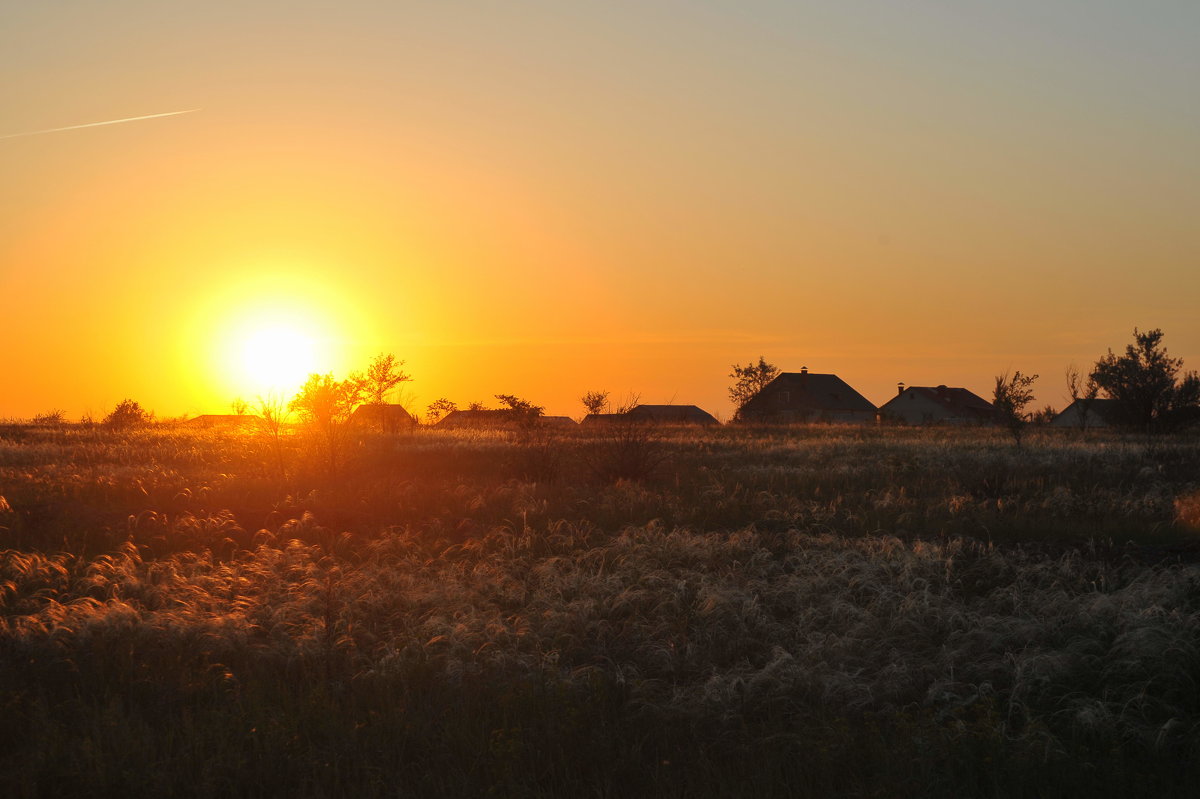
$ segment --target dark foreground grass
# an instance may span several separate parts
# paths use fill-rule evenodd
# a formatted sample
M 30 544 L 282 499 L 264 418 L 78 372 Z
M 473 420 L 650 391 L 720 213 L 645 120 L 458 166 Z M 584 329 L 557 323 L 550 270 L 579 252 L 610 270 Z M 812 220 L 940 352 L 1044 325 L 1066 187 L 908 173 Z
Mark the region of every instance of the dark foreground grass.
M 339 473 L 324 473 L 302 439 L 289 440 L 284 474 L 257 438 L 152 430 L 121 437 L 89 430 L 19 428 L 0 437 L 0 705 L 0 791 L 5 796 L 123 795 L 130 796 L 1075 796 L 1186 795 L 1200 773 L 1200 577 L 1191 546 L 1200 458 L 1196 442 L 1036 437 L 1021 453 L 987 431 L 658 431 L 648 442 L 651 469 L 637 481 L 605 482 L 627 441 L 513 434 L 411 436 L 349 445 Z

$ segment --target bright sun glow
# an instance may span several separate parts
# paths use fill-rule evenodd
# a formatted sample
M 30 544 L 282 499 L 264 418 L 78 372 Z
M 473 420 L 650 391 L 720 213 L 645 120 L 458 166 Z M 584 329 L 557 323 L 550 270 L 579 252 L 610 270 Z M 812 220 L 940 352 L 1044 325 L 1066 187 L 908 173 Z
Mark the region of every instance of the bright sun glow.
M 334 374 L 339 380 L 364 364 L 366 356 L 355 348 L 354 341 L 374 341 L 378 336 L 367 322 L 369 302 L 351 294 L 332 277 L 332 270 L 313 267 L 297 256 L 270 257 L 261 253 L 245 258 L 240 278 L 216 285 L 190 308 L 185 324 L 181 326 L 180 351 L 195 412 L 219 412 L 237 397 L 253 404 L 260 398 L 291 398 L 310 374 Z
M 269 322 L 261 327 L 249 330 L 240 344 L 240 352 L 232 365 L 238 382 L 256 393 L 285 390 L 301 384 L 308 375 L 320 370 L 319 343 L 306 331 L 289 323 Z

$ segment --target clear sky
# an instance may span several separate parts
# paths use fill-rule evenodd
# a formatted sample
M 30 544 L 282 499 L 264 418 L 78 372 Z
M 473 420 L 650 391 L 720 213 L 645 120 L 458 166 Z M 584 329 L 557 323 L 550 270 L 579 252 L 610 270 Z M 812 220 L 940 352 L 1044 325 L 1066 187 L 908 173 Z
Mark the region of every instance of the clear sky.
M 897 383 L 963 385 L 989 397 L 993 375 L 1011 369 L 1040 373 L 1039 402 L 1063 406 L 1064 369 L 1126 346 L 1134 327 L 1164 329 L 1168 351 L 1200 369 L 1200 3 L 1159 1 L 841 2 L 196 2 L 100 1 L 2 4 L 0 22 L 0 417 L 25 417 L 54 408 L 100 415 L 127 396 L 164 415 L 228 411 L 230 399 L 264 391 L 265 375 L 312 368 L 342 376 L 384 350 L 406 360 L 418 406 L 442 396 L 464 403 L 508 392 L 575 416 L 584 391 L 639 392 L 644 402 L 696 403 L 726 417 L 730 365 L 764 357 L 784 369 L 836 372 L 879 405 Z M 190 109 L 176 116 L 41 134 L 48 129 Z M 302 354 L 286 354 L 271 343 L 291 337 Z

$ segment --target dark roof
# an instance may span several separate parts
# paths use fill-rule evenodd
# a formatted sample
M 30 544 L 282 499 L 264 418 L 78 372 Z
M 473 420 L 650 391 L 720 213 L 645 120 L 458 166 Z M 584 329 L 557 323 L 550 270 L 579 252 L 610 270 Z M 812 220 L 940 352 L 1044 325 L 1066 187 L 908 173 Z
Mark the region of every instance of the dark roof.
M 908 393 L 917 394 L 939 405 L 952 415 L 961 416 L 989 417 L 996 412 L 992 404 L 965 388 L 941 385 L 934 387 L 909 386 L 879 408 L 880 412 L 886 412 L 889 406 L 897 402 Z
M 399 418 L 400 420 L 411 419 L 411 414 L 401 404 L 385 404 L 381 405 L 365 404 L 355 408 L 351 418 L 355 420 L 377 420 L 381 415 L 385 418 Z
M 628 421 L 627 415 L 623 413 L 589 413 L 582 419 L 581 426 L 590 426 L 615 423 L 621 421 Z
M 660 405 L 640 404 L 623 413 L 588 414 L 583 420 L 582 424 L 588 426 L 626 422 L 671 424 L 719 424 L 718 420 L 710 414 L 695 405 Z
M 531 417 L 527 412 L 510 409 L 482 409 L 476 410 L 467 409 L 451 411 L 436 424 L 437 427 L 454 428 L 464 427 L 473 428 L 504 427 L 517 425 L 528 421 Z
M 707 412 L 695 405 L 665 405 L 639 404 L 627 412 L 626 417 L 637 420 L 645 420 L 663 423 L 692 424 L 718 424 L 718 420 Z
M 357 426 L 365 428 L 375 427 L 393 431 L 410 428 L 416 424 L 411 414 L 401 404 L 364 404 L 356 408 L 351 416 L 351 423 Z
M 781 373 L 741 408 L 743 414 L 753 414 L 757 412 L 769 412 L 775 409 L 768 403 L 770 397 L 784 390 L 790 394 L 787 406 L 822 411 L 853 411 L 874 413 L 876 409 L 873 404 L 836 375 L 803 371 Z
M 544 415 L 536 418 L 540 425 L 551 426 L 577 426 L 577 423 L 571 418 L 567 416 L 548 416 Z
M 1051 424 L 1063 425 L 1071 417 L 1067 414 L 1082 414 L 1083 406 L 1086 401 L 1088 415 L 1093 418 L 1093 424 L 1096 420 L 1112 426 L 1120 422 L 1120 405 L 1119 400 L 1097 397 L 1090 400 L 1076 399 L 1054 417 Z
M 204 414 L 189 419 L 184 423 L 188 426 L 200 427 L 231 426 L 237 426 L 251 424 L 257 422 L 259 418 L 256 414 Z

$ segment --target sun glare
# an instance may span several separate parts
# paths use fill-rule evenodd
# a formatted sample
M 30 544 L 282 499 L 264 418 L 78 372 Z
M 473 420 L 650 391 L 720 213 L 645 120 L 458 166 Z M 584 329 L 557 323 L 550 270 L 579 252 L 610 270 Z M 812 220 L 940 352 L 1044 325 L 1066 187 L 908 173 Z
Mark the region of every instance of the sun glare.
M 370 303 L 352 293 L 349 286 L 335 278 L 332 270 L 316 268 L 297 255 L 257 253 L 231 262 L 222 270 L 228 273 L 240 268 L 242 274 L 216 285 L 190 307 L 180 330 L 180 355 L 193 412 L 215 412 L 237 398 L 253 403 L 259 398 L 291 398 L 311 374 L 333 374 L 340 380 L 365 360 L 354 342 L 377 340 L 377 334 L 370 322 Z
M 301 386 L 309 374 L 339 371 L 335 335 L 327 320 L 312 308 L 299 305 L 261 302 L 249 304 L 227 318 L 213 344 L 215 374 L 230 396 L 239 396 L 251 400 L 259 396 L 274 395 L 288 396 Z
M 306 331 L 285 323 L 268 323 L 262 327 L 248 331 L 240 346 L 240 352 L 235 360 L 238 382 L 252 388 L 256 393 L 284 390 L 302 383 L 308 374 L 319 371 L 318 342 Z

